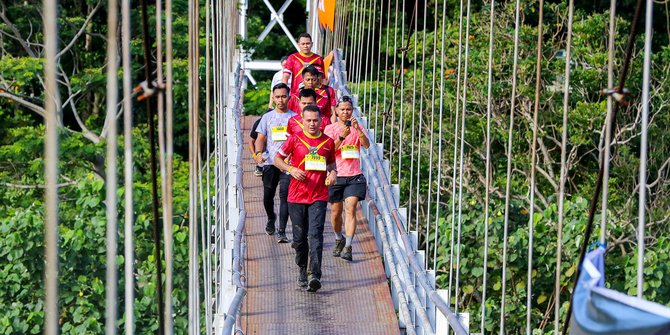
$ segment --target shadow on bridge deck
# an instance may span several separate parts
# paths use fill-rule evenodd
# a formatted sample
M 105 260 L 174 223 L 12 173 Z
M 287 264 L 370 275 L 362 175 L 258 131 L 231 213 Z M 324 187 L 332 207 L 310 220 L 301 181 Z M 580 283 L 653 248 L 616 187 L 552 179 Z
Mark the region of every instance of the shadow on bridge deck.
M 245 265 L 248 292 L 242 307 L 241 323 L 244 334 L 399 334 L 398 323 L 385 275 L 383 265 L 373 237 L 359 209 L 359 223 L 353 246 L 353 262 L 349 263 L 339 258 L 332 257 L 331 252 L 334 245 L 334 236 L 330 222 L 330 213 L 327 214 L 322 267 L 322 289 L 315 293 L 304 292 L 296 283 L 298 269 L 294 261 L 295 251 L 287 244 L 278 244 L 273 236 L 267 236 L 264 231 L 266 217 L 262 203 L 262 179 L 253 175 L 254 166 L 249 154 L 246 150 L 243 156 L 245 166 L 243 178 L 245 206 L 247 212 L 245 237 L 247 245 Z M 243 117 L 244 140 L 247 141 L 249 130 L 257 117 Z M 292 239 L 290 219 L 286 235 Z M 278 207 L 278 198 L 275 203 Z

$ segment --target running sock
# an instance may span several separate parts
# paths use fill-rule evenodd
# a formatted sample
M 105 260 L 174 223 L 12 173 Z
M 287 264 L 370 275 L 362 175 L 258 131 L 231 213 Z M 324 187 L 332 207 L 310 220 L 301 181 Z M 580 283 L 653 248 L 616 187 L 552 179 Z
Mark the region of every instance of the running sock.
M 335 232 L 336 240 L 342 240 L 344 238 L 341 232 Z
M 345 236 L 346 240 L 345 243 L 345 247 L 350 247 L 352 244 L 353 236 Z

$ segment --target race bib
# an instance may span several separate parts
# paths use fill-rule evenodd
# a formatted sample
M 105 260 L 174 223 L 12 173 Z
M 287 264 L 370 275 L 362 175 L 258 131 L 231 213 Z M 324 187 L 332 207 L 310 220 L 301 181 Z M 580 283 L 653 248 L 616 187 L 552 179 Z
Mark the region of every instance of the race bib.
M 275 141 L 286 141 L 287 139 L 287 127 L 285 126 L 276 126 L 272 128 L 272 140 Z
M 360 159 L 360 155 L 357 146 L 353 145 L 346 145 L 341 147 L 341 155 L 342 159 Z
M 324 156 L 321 156 L 317 154 L 310 154 L 305 157 L 305 170 L 308 171 L 326 171 L 326 160 Z

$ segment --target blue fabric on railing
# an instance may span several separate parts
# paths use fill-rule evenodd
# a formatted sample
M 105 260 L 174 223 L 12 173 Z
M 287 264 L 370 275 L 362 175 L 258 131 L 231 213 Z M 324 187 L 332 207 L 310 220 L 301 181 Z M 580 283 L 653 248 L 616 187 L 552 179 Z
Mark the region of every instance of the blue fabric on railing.
M 573 313 L 570 325 L 570 334 L 588 334 L 629 335 L 650 334 L 657 335 L 670 334 L 670 308 L 651 302 L 624 294 L 604 287 L 604 257 L 605 249 L 599 247 L 587 254 L 582 265 L 582 270 L 573 299 Z

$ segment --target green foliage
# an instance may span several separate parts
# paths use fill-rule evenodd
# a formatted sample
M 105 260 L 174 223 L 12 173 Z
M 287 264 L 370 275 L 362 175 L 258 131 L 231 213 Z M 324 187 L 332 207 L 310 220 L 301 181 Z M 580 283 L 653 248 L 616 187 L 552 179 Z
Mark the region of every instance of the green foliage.
M 267 110 L 270 96 L 270 82 L 269 81 L 265 82 L 261 82 L 255 87 L 248 87 L 244 92 L 244 106 L 245 114 L 250 115 L 261 115 Z
M 106 3 L 97 1 L 72 2 L 59 0 L 59 33 L 61 49 L 73 41 L 70 48 L 60 59 L 60 98 L 63 105 L 59 133 L 59 269 L 59 323 L 63 334 L 98 334 L 103 332 L 104 322 L 106 257 L 105 240 L 107 226 L 104 182 L 106 139 L 106 69 L 105 65 Z M 43 74 L 41 2 L 35 1 L 10 1 L 3 2 L 2 9 L 8 19 L 0 24 L 2 51 L 0 59 L 0 157 L 0 280 L 0 334 L 37 334 L 43 332 L 44 316 L 44 229 L 43 218 L 44 124 L 39 112 L 44 100 Z M 149 143 L 144 104 L 135 103 L 133 136 L 134 172 L 135 310 L 136 334 L 154 334 L 157 328 L 156 283 L 151 206 L 151 178 L 149 172 Z M 181 190 L 188 189 L 188 164 L 181 158 L 186 149 L 188 121 L 186 56 L 187 47 L 187 1 L 174 1 L 174 123 L 175 136 L 174 189 Z M 188 228 L 183 225 L 188 205 L 187 192 L 174 192 L 175 272 L 173 298 L 176 333 L 185 333 L 187 321 L 187 242 Z M 132 14 L 132 82 L 137 83 L 143 79 L 143 56 L 139 10 Z M 119 225 L 123 224 L 123 202 L 124 188 L 120 187 L 117 195 Z M 76 36 L 89 14 L 98 4 L 98 9 L 85 30 L 87 34 Z M 122 275 L 119 279 L 119 307 L 124 305 L 124 279 Z M 118 250 L 123 250 L 123 230 L 120 226 Z M 124 160 L 120 157 L 117 173 L 122 177 Z M 123 268 L 125 260 L 120 253 L 117 259 L 119 269 Z M 123 137 L 119 137 L 119 152 L 123 152 Z M 16 30 L 20 35 L 11 38 Z
M 537 33 L 537 1 L 522 3 L 517 82 L 512 139 L 511 195 L 507 236 L 504 241 L 505 196 L 514 56 L 514 37 L 515 2 L 496 4 L 491 110 L 491 172 L 487 264 L 484 264 L 486 148 L 489 30 L 489 6 L 473 7 L 469 36 L 464 36 L 468 44 L 468 83 L 464 88 L 465 55 L 459 68 L 459 18 L 456 10 L 435 28 L 432 18 L 434 3 L 428 2 L 425 41 L 420 8 L 419 31 L 408 38 L 406 57 L 393 49 L 394 16 L 383 18 L 383 31 L 379 34 L 381 55 L 373 54 L 371 80 L 351 85 L 372 128 L 377 130 L 377 142 L 384 140 L 385 155 L 391 162 L 391 180 L 400 184 L 401 205 L 408 208 L 411 227 L 419 231 L 421 248 L 427 248 L 431 265 L 435 235 L 434 224 L 438 224 L 437 282 L 443 289 L 450 286 L 450 272 L 459 271 L 459 289 L 450 301 L 471 314 L 471 330 L 478 331 L 482 304 L 486 305 L 485 327 L 489 333 L 499 330 L 502 289 L 506 294 L 505 316 L 507 333 L 516 334 L 525 332 L 529 233 L 529 198 Z M 562 239 L 558 241 L 558 190 L 563 122 L 563 93 L 565 61 L 560 55 L 566 46 L 567 4 L 545 4 L 543 55 L 538 127 L 538 151 L 531 279 L 532 283 L 531 314 L 533 333 L 542 334 L 553 330 L 553 317 L 556 306 L 555 273 L 560 275 L 560 313 L 564 321 L 588 215 L 588 205 L 594 191 L 607 104 L 606 98 L 596 93 L 607 85 L 607 34 L 609 15 L 598 1 L 592 8 L 578 7 L 574 18 L 568 117 L 567 177 Z M 637 179 L 639 164 L 639 121 L 643 38 L 639 35 L 626 86 L 634 93 L 629 107 L 622 106 L 618 116 L 617 143 L 614 147 L 610 172 L 609 205 L 607 216 L 607 286 L 625 293 L 636 293 L 636 271 Z M 669 97 L 667 79 L 670 74 L 670 58 L 665 37 L 655 34 L 651 105 L 649 176 L 650 182 L 647 217 L 644 298 L 668 305 L 670 284 L 663 254 L 667 244 L 669 196 L 667 124 L 670 120 L 664 111 Z M 625 2 L 618 7 L 615 71 L 617 76 L 623 60 L 632 4 Z M 465 111 L 462 225 L 452 217 L 452 205 L 458 205 L 458 164 L 454 165 L 454 150 L 459 158 L 461 115 Z M 598 241 L 600 216 L 596 213 L 595 228 L 591 242 Z M 507 274 L 503 283 L 502 270 L 505 241 Z M 444 59 L 441 48 L 441 24 L 445 24 Z M 556 271 L 558 245 L 562 246 L 560 270 Z M 487 274 L 487 297 L 483 299 L 483 275 Z M 468 95 L 466 103 L 456 98 L 457 90 Z M 457 243 L 460 234 L 460 264 L 456 265 Z M 409 21 L 411 11 L 405 11 L 405 22 Z M 455 175 L 456 193 L 451 193 Z M 400 85 L 392 86 L 395 79 L 401 80 Z M 438 87 L 444 82 L 444 93 Z

